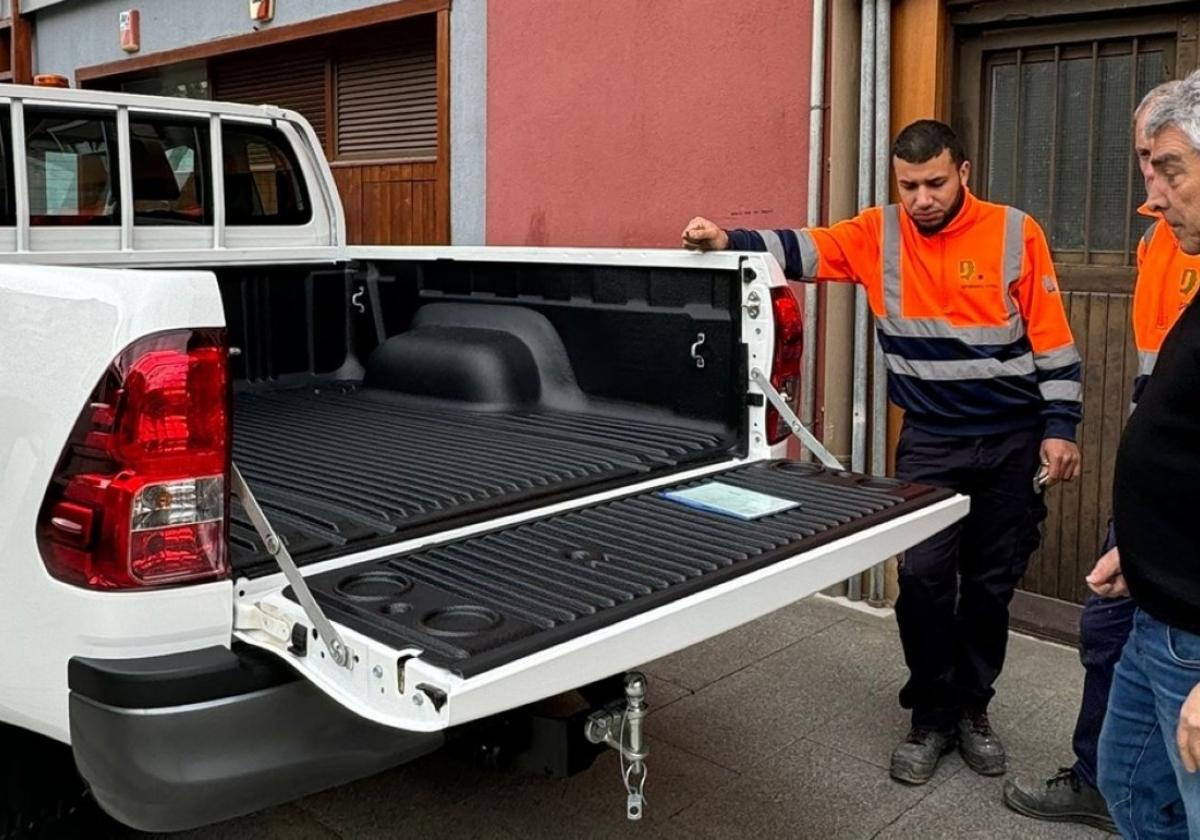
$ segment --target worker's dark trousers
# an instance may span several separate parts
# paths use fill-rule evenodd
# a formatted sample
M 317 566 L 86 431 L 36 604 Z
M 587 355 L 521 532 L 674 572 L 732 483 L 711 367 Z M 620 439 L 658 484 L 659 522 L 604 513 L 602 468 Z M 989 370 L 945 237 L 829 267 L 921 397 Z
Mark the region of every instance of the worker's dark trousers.
M 1132 629 L 1135 608 L 1131 598 L 1101 598 L 1092 594 L 1086 602 L 1080 620 L 1080 657 L 1085 670 L 1083 694 L 1073 740 L 1073 746 L 1077 759 L 1074 769 L 1077 775 L 1093 787 L 1097 786 L 1097 755 L 1099 739 L 1106 712 L 1115 667 Z
M 1041 428 L 994 435 L 962 437 L 930 433 L 904 425 L 897 450 L 896 474 L 900 479 L 951 488 L 971 497 L 969 516 L 906 552 L 900 567 L 896 615 L 910 679 L 900 692 L 901 706 L 912 710 L 913 726 L 931 729 L 950 729 L 964 711 L 984 711 L 995 692 L 992 687 L 1003 666 L 1007 646 L 1008 609 L 1015 588 L 1040 540 L 1039 526 L 1047 513 L 1041 496 L 1033 491 L 1033 480 L 1040 466 Z

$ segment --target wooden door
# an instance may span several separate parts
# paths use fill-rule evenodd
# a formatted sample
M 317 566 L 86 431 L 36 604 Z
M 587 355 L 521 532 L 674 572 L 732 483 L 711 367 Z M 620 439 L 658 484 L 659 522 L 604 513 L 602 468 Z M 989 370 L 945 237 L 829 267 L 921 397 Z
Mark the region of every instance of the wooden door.
M 1072 329 L 1084 363 L 1084 420 L 1078 431 L 1084 467 L 1079 481 L 1050 489 L 1041 549 L 1034 555 L 1013 607 L 1014 622 L 1040 633 L 1070 639 L 1077 634 L 1079 606 L 1088 593 L 1083 578 L 1094 564 L 1109 524 L 1114 457 L 1128 409 L 1137 360 L 1133 347 L 1130 314 L 1137 242 L 1150 221 L 1136 212 L 1145 197 L 1132 149 L 1132 113 L 1144 94 L 1160 82 L 1186 74 L 1196 65 L 1196 16 L 1167 9 L 1158 14 L 1114 16 L 1046 25 L 959 30 L 954 121 L 976 166 L 972 186 L 983 198 L 1020 207 L 1040 222 L 1050 243 Z M 1073 8 L 1087 11 L 1086 0 Z
M 232 54 L 212 60 L 210 75 L 213 98 L 257 104 L 268 103 L 298 111 L 311 122 L 331 166 L 346 213 L 348 241 L 352 244 L 445 244 L 449 242 L 448 45 L 448 13 L 444 12 L 371 29 Z

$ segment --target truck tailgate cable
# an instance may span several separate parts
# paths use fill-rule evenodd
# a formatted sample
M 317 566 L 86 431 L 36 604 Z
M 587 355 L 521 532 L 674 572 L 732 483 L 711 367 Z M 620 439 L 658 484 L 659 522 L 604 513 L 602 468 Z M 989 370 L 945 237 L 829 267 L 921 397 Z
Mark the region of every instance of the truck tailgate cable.
M 348 669 L 353 669 L 353 659 L 350 650 L 318 604 L 284 543 L 277 535 L 237 466 L 232 464 L 231 493 L 240 500 L 256 532 L 263 541 L 265 548 L 283 572 L 305 614 L 312 623 L 319 638 L 325 645 L 335 663 Z
M 840 471 L 844 470 L 843 466 L 803 424 L 784 398 L 760 369 L 754 368 L 751 372 L 751 379 L 763 392 L 768 401 L 778 412 L 791 431 L 808 450 L 812 452 L 825 467 Z

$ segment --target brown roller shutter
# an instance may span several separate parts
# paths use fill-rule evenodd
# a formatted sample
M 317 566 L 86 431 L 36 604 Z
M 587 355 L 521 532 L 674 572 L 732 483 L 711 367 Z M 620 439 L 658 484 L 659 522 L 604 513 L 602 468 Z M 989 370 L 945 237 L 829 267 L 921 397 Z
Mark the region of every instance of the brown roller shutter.
M 337 158 L 409 159 L 435 157 L 437 148 L 437 73 L 435 45 L 432 39 L 408 37 L 384 46 L 356 53 L 345 51 L 339 56 L 336 69 Z
M 326 94 L 326 55 L 319 50 L 301 51 L 291 50 L 256 50 L 231 56 L 214 62 L 212 75 L 214 98 L 218 100 L 252 104 L 268 104 L 297 111 L 309 120 L 323 146 L 327 145 Z

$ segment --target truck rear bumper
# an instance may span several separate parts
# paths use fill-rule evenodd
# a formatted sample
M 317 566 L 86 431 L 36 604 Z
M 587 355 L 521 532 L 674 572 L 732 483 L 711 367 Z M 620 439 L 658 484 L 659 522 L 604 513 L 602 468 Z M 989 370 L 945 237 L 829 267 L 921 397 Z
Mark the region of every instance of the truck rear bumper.
M 71 660 L 70 730 L 75 759 L 96 800 L 113 818 L 146 832 L 183 830 L 238 816 L 376 773 L 433 751 L 444 742 L 441 733 L 417 734 L 378 726 L 348 712 L 309 683 L 286 671 L 264 671 L 260 663 L 245 664 L 256 655 L 218 648 L 145 660 Z

